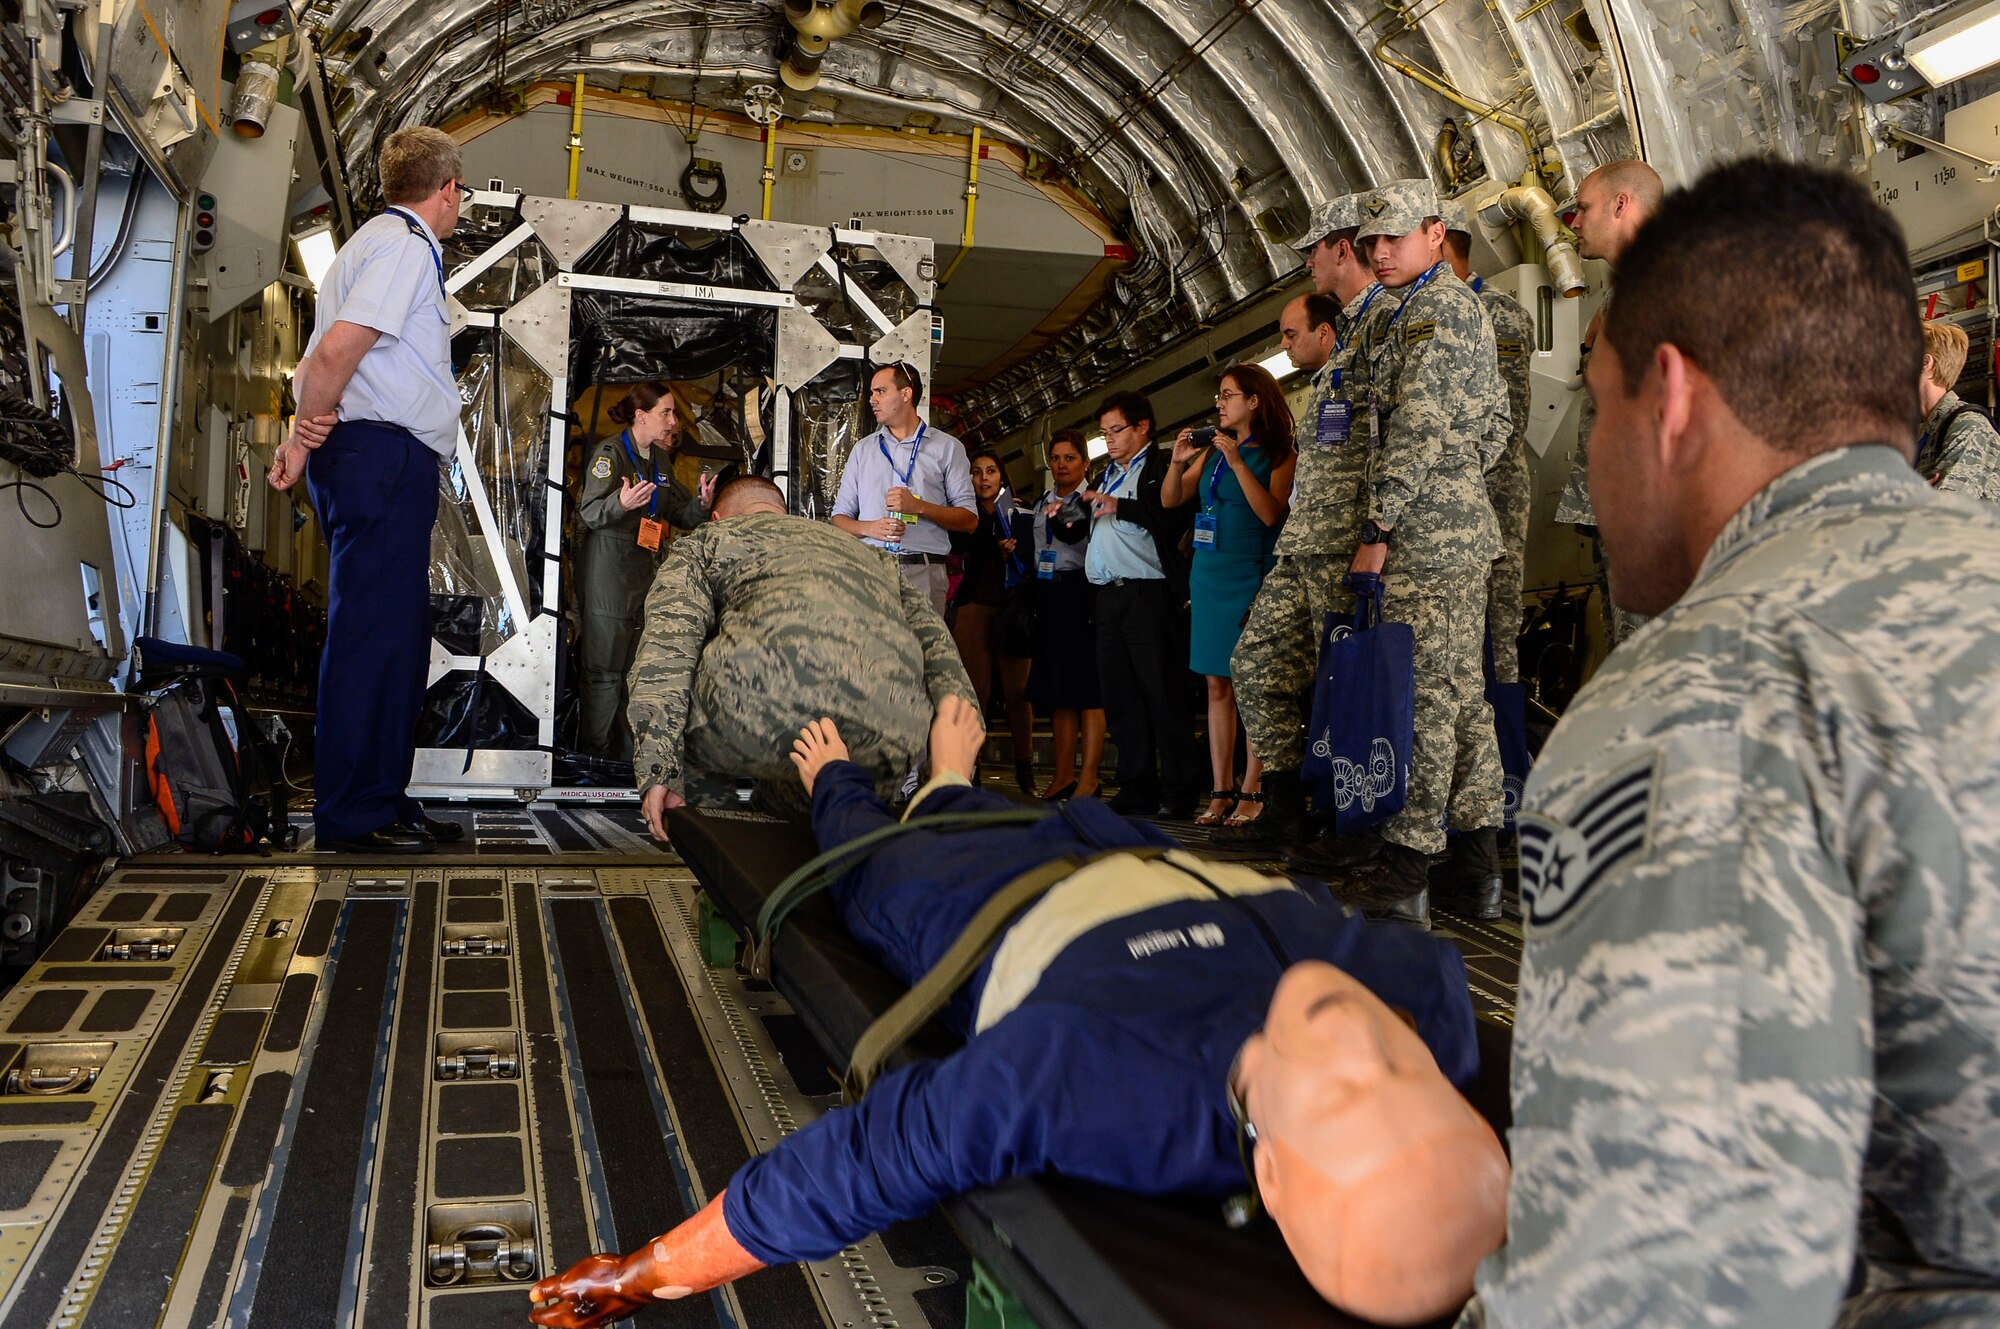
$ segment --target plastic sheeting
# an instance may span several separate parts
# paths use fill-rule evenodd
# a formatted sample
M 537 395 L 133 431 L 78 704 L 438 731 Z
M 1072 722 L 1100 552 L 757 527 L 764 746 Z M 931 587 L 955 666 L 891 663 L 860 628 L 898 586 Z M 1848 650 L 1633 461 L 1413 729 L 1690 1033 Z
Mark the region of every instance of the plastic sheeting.
M 579 290 L 572 299 L 571 382 L 625 383 L 649 380 L 692 381 L 737 364 L 768 365 L 774 361 L 776 310 Z
M 795 502 L 801 514 L 823 520 L 831 516 L 843 468 L 856 442 L 873 430 L 863 422 L 863 371 L 857 361 L 840 361 L 792 396 L 794 454 L 796 458 Z
M 492 677 L 474 671 L 462 670 L 449 672 L 428 689 L 418 727 L 418 746 L 469 750 L 482 749 L 523 750 L 538 747 L 539 720 Z
M 531 616 L 541 608 L 542 559 L 529 559 L 525 551 L 543 548 L 544 496 L 552 384 L 538 366 L 497 329 L 463 331 L 453 345 L 465 362 L 459 373 L 463 430 L 493 515 L 491 538 L 483 527 L 459 456 L 442 471 L 439 518 L 432 535 L 431 586 L 435 635 L 454 653 L 489 655 L 521 629 L 507 605 L 501 574 L 503 560 Z

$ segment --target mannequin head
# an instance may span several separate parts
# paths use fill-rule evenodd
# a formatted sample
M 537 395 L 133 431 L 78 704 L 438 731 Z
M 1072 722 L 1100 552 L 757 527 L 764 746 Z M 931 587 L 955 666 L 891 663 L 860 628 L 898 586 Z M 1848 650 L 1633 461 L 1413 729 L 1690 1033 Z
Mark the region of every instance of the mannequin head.
M 1274 992 L 1265 1027 L 1242 1045 L 1231 1087 L 1256 1138 L 1251 1163 L 1260 1196 L 1307 1278 L 1326 1299 L 1343 1310 L 1386 1324 L 1416 1324 L 1456 1309 L 1470 1296 L 1477 1263 L 1501 1244 L 1505 1231 L 1508 1164 L 1492 1129 L 1451 1085 L 1414 1029 L 1350 975 L 1322 961 L 1292 965 Z

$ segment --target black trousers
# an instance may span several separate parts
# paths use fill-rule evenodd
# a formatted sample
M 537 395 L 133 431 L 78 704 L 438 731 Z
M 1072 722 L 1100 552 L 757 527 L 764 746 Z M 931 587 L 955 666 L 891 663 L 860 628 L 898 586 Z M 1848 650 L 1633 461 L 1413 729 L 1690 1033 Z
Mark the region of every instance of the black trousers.
M 431 534 L 439 502 L 438 457 L 405 429 L 372 422 L 341 422 L 307 462 L 311 497 L 330 548 L 327 631 L 317 702 L 314 821 L 320 841 L 357 836 L 421 814 L 421 806 L 405 792 L 412 775 L 416 733 L 426 689 L 431 631 L 429 579 Z
M 1193 725 L 1186 707 L 1185 682 L 1188 654 L 1186 615 L 1164 580 L 1145 579 L 1098 587 L 1095 600 L 1098 668 L 1109 734 L 1117 750 L 1117 784 L 1140 799 L 1173 801 L 1197 796 L 1206 777 L 1197 762 Z

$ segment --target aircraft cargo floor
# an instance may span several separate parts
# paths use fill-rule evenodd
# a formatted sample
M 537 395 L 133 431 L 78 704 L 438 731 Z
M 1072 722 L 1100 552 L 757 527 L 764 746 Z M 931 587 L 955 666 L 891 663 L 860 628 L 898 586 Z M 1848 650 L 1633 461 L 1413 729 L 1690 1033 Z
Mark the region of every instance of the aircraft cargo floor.
M 0 1005 L 0 1329 L 167 1325 L 480 1327 L 525 1324 L 528 1283 L 595 1250 L 627 1250 L 694 1212 L 744 1160 L 839 1100 L 825 1056 L 780 994 L 703 960 L 704 914 L 695 877 L 672 852 L 645 839 L 632 804 L 446 812 L 468 826 L 467 840 L 422 858 L 385 863 L 303 851 L 259 860 L 154 855 L 119 867 Z M 641 1322 L 726 1329 L 905 1329 L 963 1324 L 971 1260 L 941 1217 L 899 1227 L 820 1264 L 768 1270 L 720 1292 L 650 1311 Z M 1511 1015 L 1515 950 L 1510 927 L 1438 919 L 1468 956 L 1477 1004 L 1504 1020 Z

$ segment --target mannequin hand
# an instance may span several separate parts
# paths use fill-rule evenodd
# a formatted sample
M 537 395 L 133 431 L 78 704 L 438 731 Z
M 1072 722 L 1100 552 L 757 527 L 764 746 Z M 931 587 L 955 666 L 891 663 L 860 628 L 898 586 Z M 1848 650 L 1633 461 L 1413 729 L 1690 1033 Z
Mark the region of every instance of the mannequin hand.
M 647 791 L 642 800 L 642 813 L 649 829 L 654 838 L 664 843 L 669 839 L 664 822 L 664 812 L 669 809 L 687 806 L 685 796 L 662 785 L 656 785 Z
M 589 1329 L 632 1314 L 655 1300 L 643 1289 L 625 1286 L 625 1259 L 615 1254 L 596 1254 L 581 1260 L 558 1277 L 539 1281 L 532 1291 L 534 1305 L 529 1318 L 533 1323 L 558 1329 Z
M 630 477 L 621 479 L 619 501 L 624 510 L 633 511 L 648 505 L 656 491 L 657 486 L 650 481 L 634 482 Z

